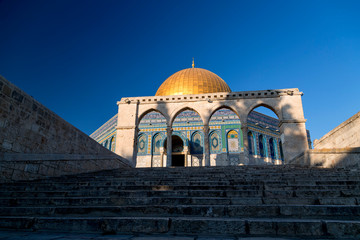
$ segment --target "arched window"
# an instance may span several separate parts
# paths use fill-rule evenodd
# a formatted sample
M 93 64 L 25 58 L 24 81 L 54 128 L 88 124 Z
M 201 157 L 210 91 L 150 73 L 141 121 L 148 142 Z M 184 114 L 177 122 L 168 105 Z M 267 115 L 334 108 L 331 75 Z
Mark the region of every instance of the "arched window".
M 108 140 L 106 140 L 104 144 L 104 147 L 107 148 L 108 146 Z
M 209 140 L 210 142 L 210 149 L 212 153 L 220 152 L 221 150 L 221 143 L 219 135 L 215 130 L 210 136 Z
M 138 138 L 138 154 L 146 154 L 147 146 L 147 138 L 145 134 L 141 134 Z
M 230 153 L 233 152 L 240 152 L 239 145 L 239 139 L 238 132 L 234 130 L 232 130 L 228 132 L 227 137 L 228 152 Z
M 263 135 L 259 135 L 259 147 L 260 155 L 261 157 L 265 157 L 265 146 L 264 137 Z
M 192 136 L 191 143 L 191 154 L 202 154 L 203 152 L 203 147 L 201 134 L 199 132 L 195 132 Z
M 283 149 L 282 145 L 282 141 L 280 139 L 279 143 L 280 155 L 282 161 L 284 161 Z
M 254 149 L 254 147 L 253 134 L 250 130 L 247 135 L 248 141 L 249 154 L 252 155 L 254 155 L 255 154 Z
M 273 158 L 273 161 L 276 157 L 275 150 L 275 146 L 274 139 L 272 138 L 270 138 L 269 141 L 270 155 L 272 160 Z
M 157 133 L 159 134 L 154 135 L 153 139 L 152 150 L 153 148 L 153 152 L 154 156 L 156 154 L 160 154 L 161 141 L 162 137 L 161 134 Z
M 110 150 L 112 150 L 113 141 L 114 137 L 111 137 L 108 148 Z

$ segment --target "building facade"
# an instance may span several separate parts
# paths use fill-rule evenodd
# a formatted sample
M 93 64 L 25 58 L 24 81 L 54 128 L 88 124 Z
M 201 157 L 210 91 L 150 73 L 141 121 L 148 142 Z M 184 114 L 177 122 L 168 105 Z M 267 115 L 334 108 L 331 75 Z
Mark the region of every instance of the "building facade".
M 135 97 L 123 98 L 118 103 L 118 113 L 90 136 L 104 146 L 130 161 L 138 167 L 199 166 L 215 166 L 261 164 L 284 164 L 288 160 L 303 152 L 308 146 L 307 136 L 301 100 L 302 93 L 297 89 L 288 89 L 242 92 L 232 92 L 226 83 L 217 75 L 207 70 L 195 67 L 179 71 L 168 78 L 159 88 L 155 96 L 151 97 Z M 278 120 L 253 110 L 262 105 L 272 110 L 278 116 Z

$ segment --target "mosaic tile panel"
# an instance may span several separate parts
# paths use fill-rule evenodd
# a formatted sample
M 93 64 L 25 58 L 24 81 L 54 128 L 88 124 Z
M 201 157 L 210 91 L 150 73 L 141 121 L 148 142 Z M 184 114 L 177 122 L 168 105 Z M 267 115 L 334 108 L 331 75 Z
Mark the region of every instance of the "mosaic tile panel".
M 142 134 L 138 139 L 138 154 L 146 154 L 147 150 L 147 136 L 144 134 Z
M 200 133 L 199 132 L 195 132 L 192 136 L 191 145 L 191 154 L 202 154 L 203 152 L 203 148 L 202 137 Z
M 230 130 L 227 135 L 228 147 L 228 152 L 240 152 L 239 141 L 239 133 L 234 130 Z

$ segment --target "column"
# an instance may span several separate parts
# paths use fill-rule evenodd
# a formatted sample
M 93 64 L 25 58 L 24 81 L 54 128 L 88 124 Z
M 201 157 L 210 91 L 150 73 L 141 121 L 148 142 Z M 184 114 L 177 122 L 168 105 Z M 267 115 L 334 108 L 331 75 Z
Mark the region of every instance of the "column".
M 205 166 L 210 166 L 210 153 L 209 136 L 209 127 L 208 125 L 204 125 L 203 130 L 204 134 L 204 138 L 205 154 Z
M 167 158 L 166 167 L 170 167 L 172 164 L 172 128 L 168 126 L 167 129 Z
M 184 146 L 184 166 L 187 167 L 189 166 L 188 162 L 189 156 L 189 150 L 188 146 Z M 190 165 L 191 167 L 191 164 Z
M 267 136 L 265 135 L 263 135 L 264 141 L 265 158 L 265 162 L 268 164 L 272 164 L 272 160 L 270 156 L 269 155 L 269 147 L 268 140 L 269 140 Z
M 161 163 L 160 162 L 160 167 L 164 167 L 164 147 L 160 147 L 160 157 L 161 155 L 160 159 Z
M 248 140 L 248 129 L 247 124 L 243 124 L 242 126 L 241 124 L 241 128 L 243 136 L 244 155 L 244 164 L 249 164 L 250 160 L 249 148 L 249 144 L 252 144 L 251 143 L 251 142 L 249 143 Z

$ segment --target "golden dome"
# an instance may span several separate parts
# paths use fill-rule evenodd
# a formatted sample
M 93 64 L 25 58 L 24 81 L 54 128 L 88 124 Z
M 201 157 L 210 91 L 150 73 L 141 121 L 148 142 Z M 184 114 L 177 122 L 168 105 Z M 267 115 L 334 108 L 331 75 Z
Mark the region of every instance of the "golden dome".
M 192 68 L 184 69 L 175 73 L 165 80 L 162 84 L 157 91 L 155 96 L 176 95 L 199 94 L 207 93 L 224 92 L 231 92 L 229 87 L 224 80 L 214 73 L 204 69 L 200 68 L 196 68 Z

